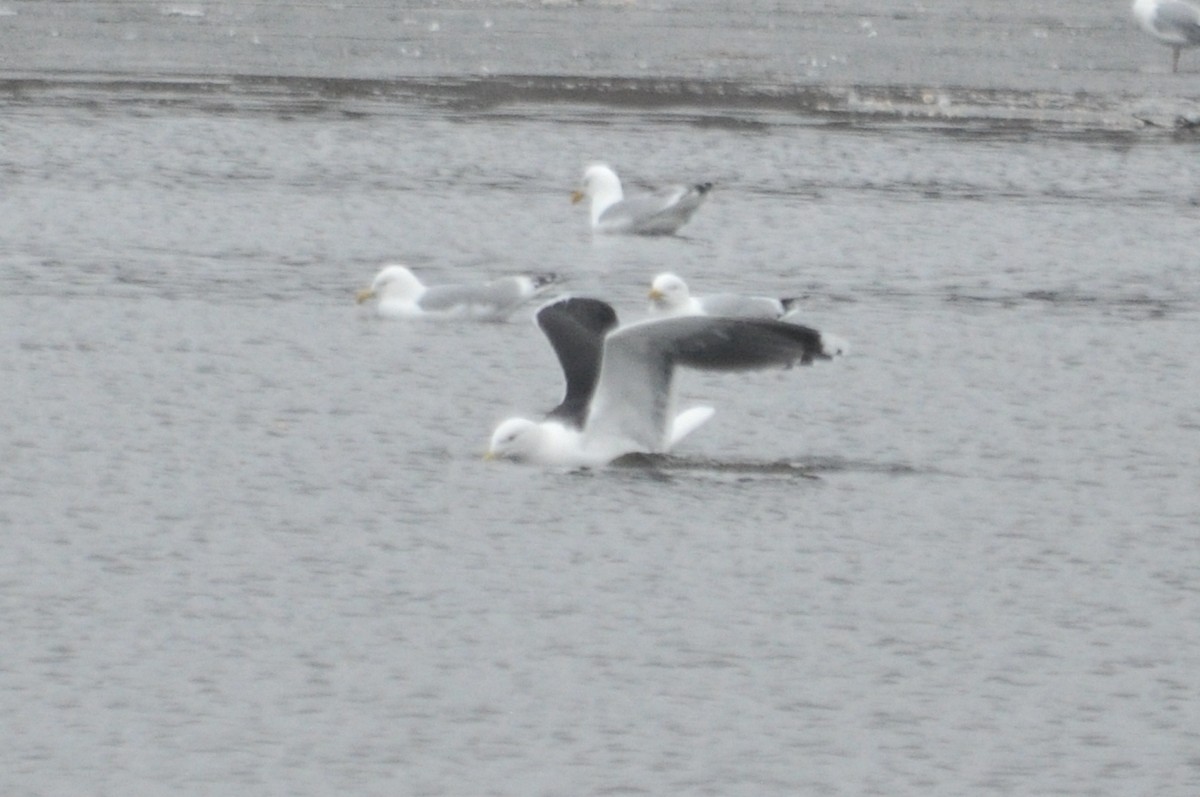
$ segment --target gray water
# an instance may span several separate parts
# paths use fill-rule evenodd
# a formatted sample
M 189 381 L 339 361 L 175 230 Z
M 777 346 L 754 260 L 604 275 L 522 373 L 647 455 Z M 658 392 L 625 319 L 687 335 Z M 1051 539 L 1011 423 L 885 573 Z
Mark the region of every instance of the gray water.
M 41 73 L 9 78 L 0 101 L 0 386 L 3 650 L 0 654 L 0 791 L 6 794 L 710 795 L 1194 795 L 1200 787 L 1200 552 L 1200 367 L 1194 354 L 1200 297 L 1195 249 L 1199 142 L 1188 134 L 1105 121 L 1139 73 L 1126 69 L 1079 106 L 1081 124 L 1004 112 L 923 117 L 793 107 L 774 90 L 727 102 L 704 79 L 681 92 L 638 85 L 616 100 L 603 81 L 471 85 L 386 78 L 346 82 Z M 810 368 L 736 376 L 683 374 L 682 399 L 716 405 L 719 414 L 668 460 L 576 473 L 481 461 L 496 421 L 549 408 L 560 396 L 558 365 L 526 313 L 492 325 L 382 323 L 352 301 L 381 263 L 404 260 L 430 282 L 555 269 L 572 292 L 601 295 L 636 319 L 653 274 L 673 269 L 698 289 L 804 296 L 804 322 L 849 339 L 851 356 Z M 592 240 L 583 211 L 566 201 L 586 161 L 609 160 L 635 185 L 706 178 L 718 188 L 680 237 Z M 167 8 L 162 25 L 221 19 L 197 4 Z M 13 24 L 74 4 L 13 4 Z M 1166 62 L 1167 52 L 1132 33 L 1129 52 Z M 1009 110 L 1035 107 L 1034 96 L 1017 90 Z M 75 51 L 83 63 L 110 50 Z

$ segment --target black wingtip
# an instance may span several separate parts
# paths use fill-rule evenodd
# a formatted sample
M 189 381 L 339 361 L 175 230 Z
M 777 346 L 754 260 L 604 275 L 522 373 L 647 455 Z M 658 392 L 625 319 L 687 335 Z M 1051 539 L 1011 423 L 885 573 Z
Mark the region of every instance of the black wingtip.
M 783 314 L 786 315 L 798 309 L 801 301 L 801 297 L 786 297 L 779 300 L 783 310 Z
M 530 279 L 535 289 L 539 289 L 546 286 L 558 283 L 561 279 L 559 274 L 552 272 L 531 275 Z
M 713 187 L 714 183 L 710 181 L 710 182 L 699 183 L 694 186 L 694 188 L 699 194 L 704 195 L 708 193 Z

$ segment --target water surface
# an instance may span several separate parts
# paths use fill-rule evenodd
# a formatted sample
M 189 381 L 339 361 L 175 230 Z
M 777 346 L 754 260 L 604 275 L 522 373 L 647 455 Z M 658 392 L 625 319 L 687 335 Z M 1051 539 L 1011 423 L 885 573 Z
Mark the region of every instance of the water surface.
M 1194 794 L 1200 782 L 1194 690 L 1198 648 L 1200 366 L 1192 355 L 1200 300 L 1194 252 L 1197 143 L 1185 136 L 1089 124 L 843 119 L 764 103 L 548 101 L 535 94 L 494 103 L 445 101 L 446 91 L 386 81 L 382 96 L 283 79 L 259 90 L 54 81 L 10 92 L 0 124 L 5 187 L 0 225 L 0 438 L 6 646 L 0 665 L 0 716 L 9 732 L 0 779 L 6 793 L 331 794 Z M 673 269 L 702 291 L 737 289 L 804 297 L 804 321 L 850 339 L 851 357 L 803 369 L 747 375 L 683 375 L 682 399 L 715 404 L 719 414 L 670 460 L 581 473 L 484 463 L 479 456 L 497 420 L 554 406 L 561 390 L 553 355 L 526 315 L 492 325 L 380 323 L 352 302 L 380 264 L 397 258 L 434 282 L 552 268 L 573 292 L 607 296 L 625 318 L 639 317 L 650 278 Z M 637 186 L 684 178 L 716 181 L 711 200 L 677 238 L 593 240 L 568 196 L 585 161 L 610 160 Z

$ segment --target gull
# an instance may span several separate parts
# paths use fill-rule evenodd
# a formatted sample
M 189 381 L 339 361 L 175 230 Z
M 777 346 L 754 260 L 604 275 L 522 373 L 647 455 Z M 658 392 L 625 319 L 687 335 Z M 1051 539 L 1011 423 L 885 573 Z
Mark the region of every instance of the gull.
M 670 235 L 687 222 L 706 197 L 712 186 L 711 181 L 687 186 L 675 186 L 650 194 L 625 199 L 619 178 L 611 168 L 603 164 L 593 164 L 585 170 L 582 187 L 572 193 L 572 202 L 577 203 L 586 198 L 590 199 L 591 226 L 594 232 L 652 235 Z
M 546 291 L 559 280 L 553 273 L 507 276 L 486 283 L 425 286 L 405 265 L 387 265 L 379 271 L 369 288 L 358 292 L 356 299 L 359 304 L 372 299 L 378 299 L 375 310 L 378 316 L 386 318 L 417 317 L 442 318 L 466 318 L 484 321 L 502 321 L 528 300 Z
M 656 316 L 679 315 L 696 315 L 750 317 L 781 319 L 795 310 L 799 300 L 795 298 L 780 298 L 738 295 L 734 294 L 715 294 L 699 297 L 691 295 L 686 282 L 674 273 L 662 273 L 654 278 L 648 295 L 651 313 Z
M 1177 72 L 1181 48 L 1200 45 L 1200 8 L 1182 0 L 1134 0 L 1132 11 L 1143 29 L 1163 43 L 1172 48 L 1172 72 Z
M 630 453 L 666 453 L 713 415 L 712 407 L 696 407 L 674 414 L 673 378 L 677 367 L 717 371 L 744 371 L 809 364 L 818 359 L 830 359 L 846 351 L 842 340 L 808 327 L 769 319 L 691 316 L 650 319 L 618 328 L 615 310 L 599 299 L 569 296 L 543 305 L 535 317 L 558 357 L 567 384 L 564 399 L 541 422 L 515 417 L 502 421 L 493 431 L 486 457 L 549 465 L 580 467 L 601 466 Z

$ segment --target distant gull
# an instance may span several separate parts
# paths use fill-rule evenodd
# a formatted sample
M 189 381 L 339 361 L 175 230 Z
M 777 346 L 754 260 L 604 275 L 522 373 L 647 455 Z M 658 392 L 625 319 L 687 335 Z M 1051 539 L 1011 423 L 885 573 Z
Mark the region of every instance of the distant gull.
M 654 193 L 626 199 L 619 178 L 611 168 L 602 164 L 593 164 L 585 170 L 582 187 L 572 193 L 572 202 L 577 203 L 585 198 L 590 199 L 591 228 L 596 232 L 653 235 L 670 235 L 688 221 L 705 199 L 712 186 L 711 181 L 689 186 L 674 186 Z
M 1134 0 L 1133 13 L 1144 30 L 1172 49 L 1172 71 L 1177 73 L 1180 54 L 1183 47 L 1194 47 L 1200 45 L 1200 8 L 1182 0 Z
M 464 318 L 485 321 L 502 321 L 528 300 L 548 290 L 559 278 L 554 274 L 542 274 L 507 276 L 490 282 L 468 285 L 454 284 L 426 286 L 404 265 L 388 265 L 377 274 L 369 288 L 358 293 L 356 302 L 361 303 L 377 298 L 376 313 L 385 318 L 420 317 L 443 318 Z
M 567 385 L 563 401 L 540 422 L 514 417 L 499 423 L 491 437 L 487 457 L 563 466 L 599 466 L 629 453 L 665 453 L 712 416 L 714 409 L 700 406 L 674 415 L 673 379 L 676 366 L 717 371 L 744 371 L 803 364 L 840 355 L 846 347 L 841 340 L 808 327 L 767 319 L 691 316 L 646 320 L 617 328 L 617 316 L 609 304 L 593 298 L 572 297 L 552 301 L 537 312 L 536 319 L 558 356 Z
M 798 302 L 797 298 L 778 298 L 729 294 L 712 294 L 701 297 L 693 296 L 684 280 L 673 273 L 662 273 L 653 280 L 649 294 L 651 313 L 658 316 L 673 315 L 697 315 L 768 318 L 779 319 L 794 311 Z

